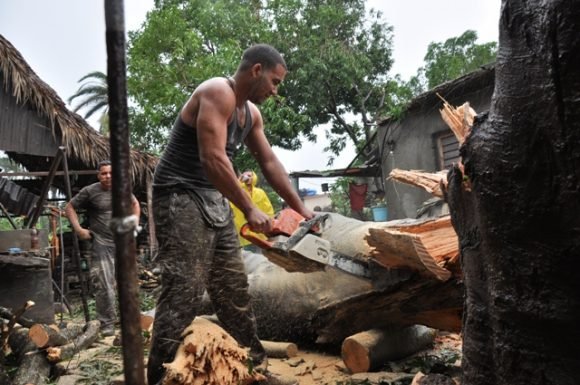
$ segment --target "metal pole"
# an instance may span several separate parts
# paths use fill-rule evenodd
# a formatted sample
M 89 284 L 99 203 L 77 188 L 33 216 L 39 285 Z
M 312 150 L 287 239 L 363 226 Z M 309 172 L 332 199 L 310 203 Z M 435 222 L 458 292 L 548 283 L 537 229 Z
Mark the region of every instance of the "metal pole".
M 126 219 L 132 215 L 132 190 L 130 182 L 130 155 L 126 79 L 124 9 L 122 0 L 105 0 L 108 89 L 111 157 L 112 167 L 112 187 L 113 215 L 112 226 L 115 242 L 117 284 L 119 293 L 119 297 L 125 385 L 141 385 L 145 383 L 143 346 L 140 325 L 139 294 L 137 279 L 136 242 L 133 228 L 126 226 Z
M 86 322 L 90 321 L 90 316 L 87 299 L 88 293 L 86 281 L 82 270 L 80 250 L 78 238 L 76 232 L 72 231 L 73 249 L 73 255 L 77 269 L 76 268 L 81 288 L 81 298 Z M 70 178 L 68 172 L 68 162 L 66 154 L 66 148 L 62 146 L 59 148 L 59 152 L 62 156 L 62 163 L 64 175 L 65 188 L 68 202 L 72 199 L 72 191 L 70 183 Z M 60 248 L 64 248 L 63 243 Z

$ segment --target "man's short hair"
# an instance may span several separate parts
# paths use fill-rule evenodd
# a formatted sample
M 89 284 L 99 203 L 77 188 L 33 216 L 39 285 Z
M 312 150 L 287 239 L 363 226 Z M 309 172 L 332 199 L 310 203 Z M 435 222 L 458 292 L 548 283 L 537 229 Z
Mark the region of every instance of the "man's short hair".
M 256 44 L 245 50 L 243 54 L 239 69 L 243 71 L 247 70 L 256 64 L 260 64 L 267 70 L 275 68 L 278 64 L 282 65 L 287 70 L 286 62 L 280 53 L 273 47 L 267 44 Z
M 97 167 L 97 171 L 100 172 L 101 168 L 105 166 L 111 166 L 111 161 L 109 160 L 104 160 L 99 162 Z

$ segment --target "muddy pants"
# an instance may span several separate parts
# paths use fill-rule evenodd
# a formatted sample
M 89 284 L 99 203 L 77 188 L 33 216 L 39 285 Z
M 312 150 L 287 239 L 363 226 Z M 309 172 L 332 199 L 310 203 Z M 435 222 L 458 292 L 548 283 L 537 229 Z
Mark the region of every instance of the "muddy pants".
M 117 319 L 116 308 L 116 289 L 115 266 L 115 248 L 113 244 L 112 246 L 102 245 L 94 240 L 92 248 L 91 269 L 90 273 L 91 281 L 95 298 L 96 315 L 101 324 L 101 330 L 112 329 Z
M 213 228 L 207 224 L 196 202 L 189 194 L 172 192 L 159 197 L 154 197 L 154 217 L 160 250 L 156 260 L 162 269 L 161 278 L 161 293 L 156 306 L 155 318 L 148 364 L 148 385 L 155 385 L 160 381 L 165 371 L 161 364 L 172 361 L 179 345 L 181 333 L 192 321 L 197 314 L 205 288 L 209 294 L 214 310 L 225 328 L 241 345 L 249 347 L 252 358 L 259 363 L 266 355 L 256 333 L 256 323 L 248 292 L 248 281 L 245 273 L 238 239 L 233 221 L 229 220 L 225 227 Z

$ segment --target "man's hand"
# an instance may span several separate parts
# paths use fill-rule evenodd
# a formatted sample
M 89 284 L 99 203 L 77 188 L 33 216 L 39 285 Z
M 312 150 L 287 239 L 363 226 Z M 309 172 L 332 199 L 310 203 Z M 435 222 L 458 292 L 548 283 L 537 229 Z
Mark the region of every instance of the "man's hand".
M 301 215 L 307 220 L 314 218 L 314 217 L 316 214 L 311 210 L 305 207 L 304 207 L 302 211 L 298 213 Z
M 256 207 L 251 208 L 245 215 L 247 221 L 251 230 L 255 232 L 262 233 L 270 231 L 272 226 L 272 222 L 270 217 L 266 214 Z
M 91 234 L 89 230 L 84 228 L 80 228 L 77 232 L 78 237 L 82 240 L 90 240 L 91 238 Z

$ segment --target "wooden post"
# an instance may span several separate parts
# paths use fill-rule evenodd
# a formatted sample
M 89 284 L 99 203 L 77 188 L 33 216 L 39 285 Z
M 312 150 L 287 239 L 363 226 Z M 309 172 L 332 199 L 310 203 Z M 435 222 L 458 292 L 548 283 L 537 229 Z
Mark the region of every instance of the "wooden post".
M 136 256 L 136 240 L 133 232 L 138 223 L 132 226 L 127 224 L 126 219 L 132 215 L 132 187 L 130 183 L 130 155 L 126 79 L 126 51 L 123 0 L 105 0 L 105 11 L 107 54 L 108 91 L 110 126 L 110 139 L 112 170 L 112 191 L 113 213 L 112 225 L 116 251 L 116 272 L 119 297 L 125 383 L 129 385 L 140 385 L 145 383 L 143 345 L 140 324 L 138 276 Z

